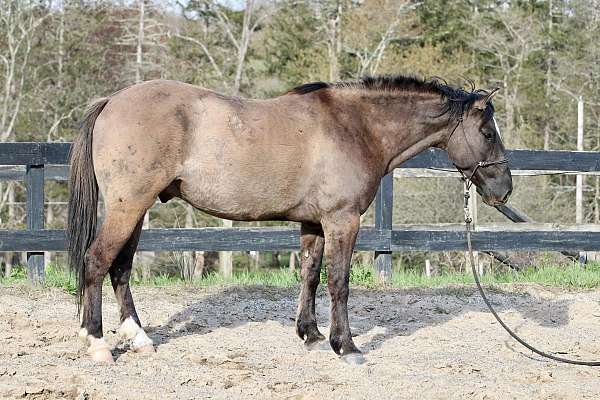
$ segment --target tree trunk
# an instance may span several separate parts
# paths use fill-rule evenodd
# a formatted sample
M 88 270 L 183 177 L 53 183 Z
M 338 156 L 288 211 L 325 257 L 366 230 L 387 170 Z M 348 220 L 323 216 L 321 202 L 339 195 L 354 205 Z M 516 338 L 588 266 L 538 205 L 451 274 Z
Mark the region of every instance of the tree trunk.
M 193 252 L 189 251 L 183 251 L 182 254 L 181 261 L 182 265 L 180 267 L 182 271 L 182 278 L 186 281 L 192 280 L 195 274 L 195 269 L 196 267 Z M 186 207 L 185 228 L 193 228 L 193 208 L 189 203 Z
M 246 0 L 246 5 L 245 9 L 241 36 L 238 47 L 238 54 L 233 89 L 233 95 L 237 95 L 239 91 L 248 48 L 253 31 L 251 28 L 251 23 L 254 6 L 254 0 Z
M 144 32 L 145 20 L 145 0 L 139 0 L 139 21 L 137 38 L 136 51 L 136 55 L 135 82 L 140 83 L 143 79 L 142 75 L 143 53 Z
M 11 276 L 12 272 L 12 264 L 13 252 L 6 252 L 5 254 L 4 252 L 5 260 L 5 264 L 4 275 L 7 279 Z
M 154 252 L 139 252 L 139 259 L 141 266 L 142 276 L 142 280 L 145 281 L 149 280 L 151 276 L 151 265 L 153 261 L 154 257 Z M 150 217 L 149 219 L 150 210 L 148 210 L 145 215 L 143 221 L 143 229 L 148 229 L 150 226 Z
M 233 273 L 232 252 L 230 251 L 223 251 L 219 253 L 219 269 L 221 274 L 226 277 L 231 277 Z M 231 220 L 222 220 L 223 227 L 230 227 L 234 226 Z
M 256 251 L 251 251 L 249 252 L 250 264 L 250 270 L 252 271 L 256 271 L 259 269 L 260 265 L 260 252 Z
M 595 176 L 595 187 L 594 208 L 594 223 L 600 223 L 600 176 Z M 597 149 L 600 149 L 600 118 L 597 124 L 598 129 L 597 144 Z
M 505 118 L 506 133 L 504 136 L 504 141 L 507 146 L 510 147 L 515 145 L 516 137 L 514 122 L 514 97 L 516 96 L 510 88 L 508 82 L 508 76 L 504 76 L 503 83 L 505 94 L 504 92 L 505 100 L 505 106 L 506 120 Z
M 7 188 L 8 192 L 8 226 L 13 227 L 16 222 L 15 219 L 15 192 L 13 183 L 9 183 Z M 6 258 L 5 267 L 5 277 L 10 277 L 12 272 L 13 260 L 13 252 L 4 253 Z
M 546 86 L 545 97 L 545 105 L 546 115 L 550 115 L 550 105 L 551 101 L 550 97 L 552 93 L 551 91 L 552 79 L 552 39 L 551 35 L 553 26 L 552 21 L 552 13 L 553 1 L 549 0 L 548 3 L 549 10 L 548 11 L 548 30 L 546 47 L 547 46 Z M 551 134 L 551 118 L 546 118 L 544 125 L 544 150 L 550 150 Z
M 204 251 L 198 251 L 194 252 L 194 266 L 193 277 L 194 279 L 198 279 L 202 278 L 205 274 L 205 266 Z
M 335 13 L 328 19 L 328 46 L 329 68 L 329 81 L 338 81 L 340 78 L 339 55 L 341 54 L 342 45 L 341 34 L 341 18 L 343 10 L 341 2 L 340 2 Z
M 48 227 L 51 227 L 54 218 L 54 214 L 52 206 L 49 203 L 47 207 L 47 211 L 46 222 Z M 54 253 L 49 251 L 45 251 L 44 254 L 44 266 L 45 270 L 47 270 L 50 264 Z
M 296 269 L 297 253 L 298 252 L 290 252 L 289 267 L 289 271 L 292 272 Z

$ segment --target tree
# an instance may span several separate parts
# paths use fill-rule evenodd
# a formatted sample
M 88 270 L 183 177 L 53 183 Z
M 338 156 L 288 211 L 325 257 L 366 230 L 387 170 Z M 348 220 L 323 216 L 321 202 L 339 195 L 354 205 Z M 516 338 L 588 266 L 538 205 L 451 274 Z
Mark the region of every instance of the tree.
M 413 11 L 420 6 L 420 3 L 407 0 L 398 1 L 382 0 L 365 1 L 363 7 L 353 9 L 348 13 L 345 23 L 348 27 L 344 45 L 346 51 L 358 59 L 355 76 L 373 75 L 377 74 L 385 54 L 391 42 L 400 40 L 402 33 L 408 33 L 411 29 L 411 23 L 414 18 Z
M 473 19 L 476 35 L 472 42 L 473 48 L 482 54 L 482 70 L 492 72 L 502 89 L 498 97 L 502 103 L 505 118 L 503 126 L 504 140 L 509 146 L 523 146 L 521 138 L 517 131 L 517 117 L 522 115 L 520 111 L 523 104 L 521 94 L 527 81 L 531 76 L 525 77 L 531 58 L 544 47 L 540 26 L 537 22 L 533 13 L 528 10 L 522 10 L 517 7 L 495 7 Z

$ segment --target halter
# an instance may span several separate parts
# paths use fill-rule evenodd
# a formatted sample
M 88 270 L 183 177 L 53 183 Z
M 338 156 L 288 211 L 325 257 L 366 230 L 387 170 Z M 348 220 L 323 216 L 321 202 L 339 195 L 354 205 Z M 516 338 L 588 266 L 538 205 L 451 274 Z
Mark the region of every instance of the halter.
M 468 176 L 464 173 L 469 168 L 465 169 L 458 167 L 454 162 L 453 164 L 460 173 L 463 179 L 466 183 L 467 190 L 470 189 L 473 184 L 472 179 L 479 168 L 485 168 L 490 166 L 503 164 L 508 163 L 508 159 L 504 158 L 500 160 L 489 161 L 485 160 L 476 162 L 473 167 L 473 172 Z M 452 136 L 459 126 L 461 126 L 464 138 L 472 154 L 474 154 L 474 152 L 466 138 L 466 135 L 463 124 L 463 115 L 461 114 L 459 118 L 448 139 L 448 142 Z

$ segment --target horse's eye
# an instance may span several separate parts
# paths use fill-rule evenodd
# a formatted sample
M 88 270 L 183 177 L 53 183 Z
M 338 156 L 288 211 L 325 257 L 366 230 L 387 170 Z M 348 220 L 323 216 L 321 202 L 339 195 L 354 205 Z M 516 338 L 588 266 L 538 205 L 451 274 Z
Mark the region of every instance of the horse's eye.
M 486 140 L 490 141 L 493 140 L 494 136 L 494 132 L 490 130 L 483 130 L 482 133 Z

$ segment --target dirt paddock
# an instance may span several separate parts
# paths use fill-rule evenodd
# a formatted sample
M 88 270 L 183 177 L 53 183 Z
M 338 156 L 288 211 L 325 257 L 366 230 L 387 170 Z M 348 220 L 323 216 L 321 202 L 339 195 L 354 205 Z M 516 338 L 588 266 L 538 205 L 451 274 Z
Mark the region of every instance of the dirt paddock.
M 421 290 L 380 290 L 352 289 L 350 303 L 350 319 L 357 345 L 365 352 L 367 363 L 361 366 L 345 365 L 330 351 L 307 352 L 295 334 L 293 325 L 298 289 L 235 287 L 200 289 L 184 287 L 151 288 L 135 287 L 134 294 L 142 322 L 157 345 L 157 352 L 151 355 L 134 354 L 118 341 L 114 332 L 118 325 L 117 308 L 111 292 L 104 294 L 104 328 L 116 359 L 114 366 L 95 366 L 86 356 L 77 336 L 74 298 L 57 289 L 33 290 L 20 286 L 0 288 L 0 398 L 55 399 L 186 399 L 209 398 L 294 399 L 352 398 L 363 399 L 565 399 L 598 398 L 600 394 L 600 368 L 578 367 L 542 361 L 520 347 L 494 322 L 474 289 L 468 287 Z M 600 359 L 600 292 L 565 292 L 528 285 L 504 287 L 502 292 L 489 294 L 502 315 L 518 332 L 544 348 L 562 353 L 577 353 L 583 358 Z M 329 301 L 324 291 L 320 291 L 317 306 L 320 325 L 326 333 Z

